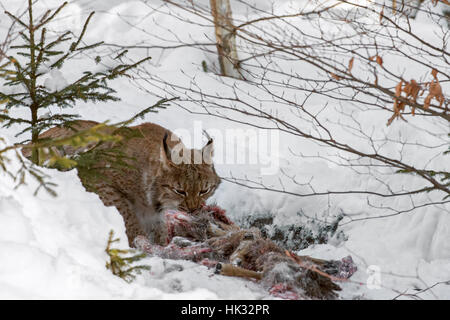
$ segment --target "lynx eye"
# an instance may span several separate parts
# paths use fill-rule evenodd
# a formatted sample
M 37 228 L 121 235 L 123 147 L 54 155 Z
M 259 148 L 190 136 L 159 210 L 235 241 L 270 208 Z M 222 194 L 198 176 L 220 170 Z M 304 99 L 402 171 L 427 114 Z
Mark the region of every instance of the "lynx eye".
M 202 190 L 198 193 L 201 195 L 203 195 L 209 192 L 210 190 L 210 188 L 204 190 Z
M 186 196 L 186 192 L 182 190 L 176 189 L 172 189 L 175 193 L 181 195 Z

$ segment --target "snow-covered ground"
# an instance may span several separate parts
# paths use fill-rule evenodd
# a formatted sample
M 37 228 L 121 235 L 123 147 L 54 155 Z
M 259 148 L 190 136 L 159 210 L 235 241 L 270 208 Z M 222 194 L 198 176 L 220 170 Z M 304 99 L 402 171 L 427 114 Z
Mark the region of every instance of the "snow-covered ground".
M 15 189 L 13 181 L 5 174 L 0 174 L 0 298 L 116 298 L 161 299 L 263 299 L 272 298 L 255 283 L 239 279 L 212 275 L 212 271 L 190 262 L 147 258 L 140 263 L 151 265 L 151 272 L 145 272 L 130 284 L 112 275 L 105 267 L 107 256 L 104 252 L 109 232 L 112 228 L 121 239 L 120 246 L 127 247 L 123 221 L 116 208 L 105 208 L 96 195 L 85 192 L 74 171 L 64 173 L 53 170 L 44 170 L 57 185 L 58 197 L 54 198 L 42 191 L 33 196 L 36 186 L 29 178 L 28 184 Z M 431 206 L 388 218 L 368 220 L 344 224 L 341 228 L 348 237 L 347 241 L 312 246 L 300 252 L 321 258 L 338 259 L 351 254 L 360 269 L 348 283 L 343 283 L 341 297 L 345 299 L 390 299 L 402 292 L 415 293 L 414 289 L 424 289 L 438 282 L 450 280 L 450 206 Z M 194 34 L 203 39 L 196 31 L 195 27 L 151 10 L 140 1 L 108 0 L 87 1 L 80 0 L 72 2 L 66 10 L 66 18 L 53 27 L 60 28 L 69 25 L 76 31 L 87 10 L 100 10 L 88 32 L 89 41 L 101 40 L 123 44 L 132 44 L 149 35 L 137 30 L 124 21 L 139 21 L 138 27 L 150 32 L 153 28 L 152 22 L 170 27 L 172 32 L 187 39 Z M 274 211 L 278 223 L 300 223 L 296 214 L 300 210 L 312 216 L 326 212 L 332 216 L 340 211 L 379 215 L 380 211 L 370 212 L 362 195 L 348 195 L 332 200 L 312 197 L 300 198 L 248 189 L 229 183 L 223 183 L 212 200 L 225 209 L 231 217 L 238 218 L 248 214 Z M 206 87 L 213 88 L 220 83 L 202 71 L 200 62 L 212 58 L 191 47 L 165 52 L 155 50 L 149 53 L 157 61 L 149 70 L 174 83 L 188 84 L 194 77 Z M 289 170 L 297 161 L 296 174 L 314 176 L 316 183 L 335 188 L 359 186 L 364 183 L 358 175 L 351 175 L 339 167 L 334 167 L 323 161 L 294 158 L 288 151 L 288 147 L 293 145 L 299 149 L 311 147 L 308 142 L 284 140 L 277 156 L 269 158 Z M 113 83 L 123 101 L 106 104 L 79 104 L 74 111 L 85 119 L 117 121 L 127 119 L 141 109 L 154 103 L 158 99 L 139 90 L 125 78 Z M 224 132 L 228 129 L 241 129 L 246 127 L 211 117 L 197 116 L 172 105 L 166 110 L 146 116 L 145 121 L 152 121 L 186 136 L 201 122 L 201 126 L 209 131 Z M 222 175 L 258 177 L 262 165 L 234 165 L 217 163 L 216 169 Z M 427 299 L 450 299 L 450 285 L 441 284 L 419 295 Z M 71 78 L 79 69 L 79 65 L 90 67 L 91 62 L 81 59 L 64 69 L 64 77 Z M 2 130 L 0 135 L 10 144 L 19 140 L 15 135 L 18 127 Z M 59 1 L 41 0 L 43 6 L 54 7 Z M 225 148 L 217 148 L 216 159 L 223 156 Z M 154 27 L 158 37 L 164 38 L 163 29 Z M 11 169 L 19 165 L 11 153 Z M 382 115 L 380 119 L 384 125 L 387 115 Z M 202 141 L 193 141 L 192 145 L 199 145 Z M 238 6 L 234 14 L 240 15 Z

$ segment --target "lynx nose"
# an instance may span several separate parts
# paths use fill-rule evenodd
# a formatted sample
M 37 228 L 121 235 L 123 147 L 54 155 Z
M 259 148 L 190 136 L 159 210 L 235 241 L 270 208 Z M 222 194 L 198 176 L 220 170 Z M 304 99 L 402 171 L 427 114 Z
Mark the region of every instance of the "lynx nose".
M 195 212 L 199 207 L 197 206 L 188 206 L 188 211 L 191 213 Z
M 191 200 L 187 200 L 186 202 L 186 206 L 189 212 L 192 213 L 199 209 L 200 205 L 199 201 L 198 201 L 195 199 Z

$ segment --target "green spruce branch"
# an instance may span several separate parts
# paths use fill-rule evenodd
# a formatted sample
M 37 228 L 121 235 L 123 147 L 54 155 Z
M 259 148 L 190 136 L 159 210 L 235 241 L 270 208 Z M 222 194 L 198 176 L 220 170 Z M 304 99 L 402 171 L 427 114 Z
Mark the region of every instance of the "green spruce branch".
M 38 190 L 43 188 L 55 196 L 54 186 L 38 166 L 54 167 L 63 170 L 69 170 L 75 167 L 84 174 L 101 178 L 101 172 L 94 172 L 95 164 L 101 159 L 111 164 L 111 169 L 130 166 L 129 161 L 116 145 L 123 137 L 116 132 L 108 133 L 103 130 L 108 125 L 104 123 L 84 131 L 76 132 L 71 136 L 60 139 L 40 138 L 40 133 L 54 126 L 71 128 L 80 116 L 61 111 L 67 108 L 74 108 L 78 101 L 89 102 L 104 102 L 121 100 L 115 95 L 116 91 L 109 86 L 110 81 L 123 76 L 128 76 L 127 72 L 148 61 L 150 57 L 128 64 L 118 60 L 118 64 L 97 72 L 87 70 L 76 80 L 55 91 L 41 84 L 39 79 L 47 75 L 50 70 L 60 69 L 77 54 L 97 47 L 102 43 L 85 44 L 83 40 L 88 31 L 89 24 L 94 15 L 93 11 L 87 18 L 78 37 L 68 30 L 59 35 L 50 36 L 45 27 L 63 11 L 67 1 L 54 10 L 48 10 L 39 18 L 34 17 L 33 0 L 29 0 L 26 14 L 18 16 L 6 11 L 6 15 L 12 19 L 12 23 L 21 27 L 19 36 L 10 48 L 15 54 L 7 56 L 7 61 L 0 65 L 0 76 L 4 81 L 0 93 L 0 125 L 6 129 L 18 124 L 20 129 L 15 136 L 28 136 L 23 142 L 10 146 L 0 147 L 0 168 L 14 179 L 20 185 L 25 183 L 25 177 L 27 173 L 39 182 Z M 148 112 L 156 112 L 161 108 L 165 108 L 170 99 L 164 99 L 151 106 L 146 108 L 131 118 L 113 125 L 119 130 L 139 118 L 143 118 Z M 21 166 L 16 172 L 9 171 L 7 165 L 9 161 L 7 153 L 11 152 L 19 159 Z M 29 117 L 17 117 L 9 110 L 23 107 L 29 110 Z M 31 164 L 21 159 L 17 149 L 23 148 L 22 152 L 31 160 Z M 48 113 L 50 106 L 57 106 L 61 112 Z M 70 155 L 66 153 L 67 147 L 81 152 Z M 117 58 L 124 56 L 127 52 L 122 52 Z M 47 115 L 39 117 L 38 113 L 45 113 Z M 106 145 L 113 146 L 107 151 Z
M 19 34 L 22 42 L 9 48 L 16 51 L 16 57 L 8 56 L 8 62 L 0 66 L 0 75 L 5 81 L 4 86 L 15 88 L 8 92 L 0 91 L 0 100 L 5 106 L 5 110 L 17 107 L 27 107 L 30 112 L 30 119 L 19 119 L 2 113 L 0 119 L 6 128 L 18 123 L 27 126 L 19 134 L 31 133 L 31 141 L 34 145 L 38 142 L 40 133 L 51 126 L 58 125 L 67 121 L 73 121 L 76 116 L 65 113 L 61 113 L 53 117 L 42 119 L 38 117 L 38 112 L 51 106 L 57 106 L 63 108 L 74 107 L 78 101 L 91 102 L 99 102 L 118 101 L 115 90 L 108 85 L 109 81 L 125 75 L 130 70 L 150 59 L 150 56 L 132 64 L 121 63 L 100 72 L 83 71 L 83 76 L 59 90 L 52 90 L 38 83 L 38 79 L 45 75 L 44 69 L 48 70 L 59 69 L 77 53 L 97 47 L 100 43 L 82 45 L 94 12 L 89 15 L 83 25 L 81 33 L 76 37 L 69 30 L 54 39 L 49 39 L 46 26 L 61 13 L 68 2 L 65 2 L 55 10 L 49 10 L 39 19 L 34 18 L 32 0 L 28 0 L 28 20 L 22 19 L 7 11 L 5 12 L 14 22 L 19 24 L 23 29 Z M 38 150 L 33 148 L 31 160 L 36 164 L 40 163 Z M 54 49 L 64 47 L 67 49 Z
M 109 257 L 109 260 L 106 264 L 106 268 L 110 270 L 115 275 L 123 279 L 127 282 L 131 282 L 136 278 L 136 274 L 140 274 L 144 270 L 150 270 L 150 266 L 142 265 L 132 265 L 141 260 L 147 256 L 145 253 L 136 253 L 136 251 L 131 249 L 122 249 L 112 248 L 113 244 L 121 240 L 118 238 L 114 239 L 114 232 L 112 229 L 109 234 L 106 250 L 105 250 Z

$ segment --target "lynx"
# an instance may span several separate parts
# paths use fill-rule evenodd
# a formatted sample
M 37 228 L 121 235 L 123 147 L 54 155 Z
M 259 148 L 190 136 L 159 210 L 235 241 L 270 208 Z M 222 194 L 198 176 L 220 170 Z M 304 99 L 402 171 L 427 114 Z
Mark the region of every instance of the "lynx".
M 141 235 L 149 237 L 151 241 L 157 244 L 165 244 L 167 233 L 162 214 L 166 209 L 176 209 L 188 212 L 193 212 L 201 208 L 207 199 L 211 197 L 221 182 L 215 170 L 211 160 L 213 155 L 213 141 L 210 137 L 203 149 L 187 149 L 178 137 L 165 128 L 152 123 L 146 123 L 128 128 L 138 133 L 140 136 L 124 139 L 120 142 L 106 144 L 103 148 L 118 147 L 127 157 L 130 167 L 113 170 L 103 170 L 104 178 L 90 185 L 88 178 L 79 173 L 79 177 L 86 188 L 98 194 L 103 203 L 107 206 L 115 206 L 123 217 L 130 246 L 133 246 L 133 241 L 136 236 Z M 78 131 L 90 128 L 99 123 L 92 121 L 78 121 L 70 128 L 54 127 L 41 134 L 40 138 L 60 138 L 67 137 Z M 125 136 L 125 131 L 112 127 L 105 127 L 104 131 L 109 134 L 114 132 Z M 80 151 L 70 147 L 65 147 L 57 152 L 72 155 Z M 98 167 L 109 168 L 108 163 L 103 163 Z M 24 155 L 30 157 L 29 151 L 23 150 Z

